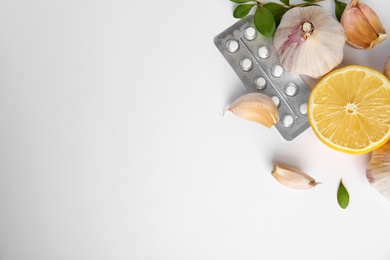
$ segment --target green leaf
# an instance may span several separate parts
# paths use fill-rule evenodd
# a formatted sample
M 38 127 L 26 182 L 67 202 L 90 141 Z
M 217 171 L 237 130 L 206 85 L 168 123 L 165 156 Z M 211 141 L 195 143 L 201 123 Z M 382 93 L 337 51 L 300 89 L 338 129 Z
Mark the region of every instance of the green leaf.
M 259 6 L 256 11 L 254 15 L 254 23 L 257 30 L 264 36 L 268 37 L 272 37 L 274 34 L 276 27 L 274 18 L 272 14 L 267 8 L 260 6 Z
M 263 7 L 264 7 L 270 11 L 274 17 L 276 28 L 279 25 L 283 15 L 290 9 L 279 4 L 271 2 L 268 3 L 264 4 Z
M 287 0 L 280 0 L 281 2 L 288 6 L 291 4 L 289 2 L 291 1 Z
M 233 13 L 233 16 L 236 18 L 242 18 L 248 15 L 250 11 L 255 5 L 256 4 L 241 4 L 236 7 Z
M 336 0 L 334 0 L 335 2 L 335 13 L 336 17 L 339 22 L 341 21 L 341 17 L 347 5 L 346 3 Z
M 229 0 L 232 2 L 240 4 L 240 3 L 255 2 L 254 0 Z
M 349 194 L 347 190 L 343 184 L 341 178 L 337 194 L 338 205 L 339 203 L 340 207 L 344 209 L 347 208 L 347 207 L 349 203 Z

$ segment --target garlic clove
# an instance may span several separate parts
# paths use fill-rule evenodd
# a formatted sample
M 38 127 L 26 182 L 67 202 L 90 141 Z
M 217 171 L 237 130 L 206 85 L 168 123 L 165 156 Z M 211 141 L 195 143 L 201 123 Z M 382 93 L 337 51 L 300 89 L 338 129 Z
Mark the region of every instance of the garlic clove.
M 384 64 L 384 68 L 383 73 L 386 77 L 390 79 L 390 55 L 386 60 Z
M 390 201 L 390 142 L 387 143 L 373 151 L 371 159 L 366 169 L 366 176 L 368 180 L 372 187 L 373 187 L 380 193 Z
M 358 0 L 352 0 L 345 9 L 341 18 L 341 23 L 345 31 L 346 35 L 346 40 L 347 44 L 354 48 L 359 49 L 371 49 L 380 43 L 387 38 L 386 30 L 384 28 L 377 14 L 367 5 L 363 3 Z
M 368 21 L 370 25 L 377 35 L 384 34 L 386 33 L 385 29 L 382 24 L 378 16 L 374 11 L 374 10 L 367 5 L 358 1 L 359 3 L 356 4 L 358 5 L 360 10 L 364 15 L 364 16 Z
M 317 182 L 316 182 L 314 178 L 303 172 L 302 172 L 290 167 L 276 163 L 274 165 L 271 173 L 276 180 L 285 186 L 289 187 L 289 188 L 301 190 L 309 189 L 314 187 L 319 183 Z
M 279 119 L 278 110 L 274 102 L 271 98 L 264 94 L 260 93 L 249 93 L 240 97 L 232 103 L 232 105 L 227 109 L 236 115 L 244 119 L 258 123 L 270 128 L 277 123 Z
M 343 58 L 345 39 L 344 29 L 340 23 L 332 17 L 326 9 L 316 6 L 309 6 L 304 8 L 292 8 L 284 14 L 280 24 L 275 32 L 274 41 L 275 47 L 278 52 L 280 61 L 285 69 L 293 73 L 306 75 L 315 78 L 319 78 L 327 73 L 340 64 Z

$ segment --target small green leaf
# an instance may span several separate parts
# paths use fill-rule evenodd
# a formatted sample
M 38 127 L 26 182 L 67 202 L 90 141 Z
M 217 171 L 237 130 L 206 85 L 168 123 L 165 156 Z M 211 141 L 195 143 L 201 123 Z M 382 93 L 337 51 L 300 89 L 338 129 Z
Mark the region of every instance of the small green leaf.
M 279 4 L 271 2 L 270 2 L 265 4 L 262 6 L 266 8 L 270 11 L 274 17 L 275 23 L 277 28 L 279 25 L 283 15 L 290 9 Z
M 243 4 L 239 5 L 234 9 L 233 16 L 236 18 L 242 18 L 248 15 L 250 11 L 255 5 L 256 4 Z
M 335 14 L 338 21 L 340 22 L 341 18 L 342 15 L 347 5 L 346 3 L 336 0 L 334 0 L 335 2 Z
M 337 194 L 338 205 L 339 203 L 340 207 L 344 209 L 347 208 L 347 207 L 349 203 L 349 194 L 347 190 L 343 184 L 341 178 Z
M 280 0 L 281 2 L 288 6 L 291 4 L 289 2 L 291 1 L 287 0 Z
M 240 3 L 255 2 L 254 0 L 229 0 L 232 2 L 240 4 Z
M 274 34 L 276 28 L 275 21 L 273 15 L 267 8 L 260 6 L 259 6 L 256 11 L 254 15 L 254 23 L 257 30 L 264 36 L 268 37 L 272 37 Z

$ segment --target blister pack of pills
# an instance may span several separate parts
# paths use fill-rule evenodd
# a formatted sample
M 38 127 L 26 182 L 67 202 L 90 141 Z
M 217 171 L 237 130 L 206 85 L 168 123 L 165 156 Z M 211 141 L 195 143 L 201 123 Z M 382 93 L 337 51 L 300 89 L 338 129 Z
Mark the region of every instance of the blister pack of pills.
M 291 73 L 284 69 L 280 64 L 277 52 L 271 37 L 265 37 L 256 31 L 253 21 L 253 16 L 248 16 L 227 29 L 214 38 L 214 43 L 242 81 L 245 87 L 251 92 L 259 92 L 267 95 L 273 99 L 279 111 L 279 121 L 275 126 L 285 140 L 292 140 L 304 131 L 310 126 L 308 121 L 307 112 L 307 102 L 311 91 L 298 74 Z

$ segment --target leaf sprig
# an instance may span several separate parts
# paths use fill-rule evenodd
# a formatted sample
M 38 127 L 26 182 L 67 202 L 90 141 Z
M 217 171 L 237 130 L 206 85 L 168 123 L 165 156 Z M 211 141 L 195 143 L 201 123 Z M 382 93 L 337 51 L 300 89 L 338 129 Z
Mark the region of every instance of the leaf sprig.
M 250 13 L 253 8 L 256 8 L 254 15 L 254 23 L 256 28 L 263 36 L 270 37 L 274 35 L 276 29 L 280 23 L 283 16 L 289 9 L 297 7 L 304 7 L 308 6 L 317 5 L 316 3 L 324 1 L 325 0 L 302 0 L 305 2 L 298 4 L 290 4 L 290 0 L 280 0 L 281 4 L 273 2 L 263 3 L 257 0 L 229 0 L 237 4 L 238 4 L 235 8 L 232 15 L 236 18 L 244 18 Z

